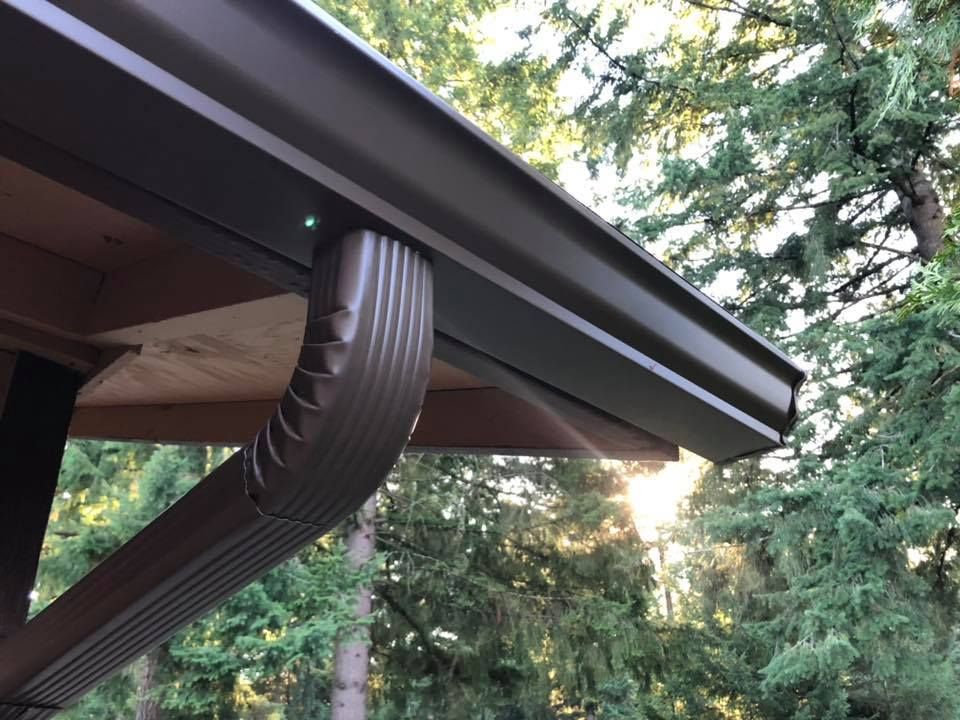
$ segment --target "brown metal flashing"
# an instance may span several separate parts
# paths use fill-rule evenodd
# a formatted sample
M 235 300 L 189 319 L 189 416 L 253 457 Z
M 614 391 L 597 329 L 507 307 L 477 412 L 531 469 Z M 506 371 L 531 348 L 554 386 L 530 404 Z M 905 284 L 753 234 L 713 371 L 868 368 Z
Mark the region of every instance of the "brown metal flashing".
M 412 451 L 451 453 L 600 458 L 645 461 L 676 461 L 678 454 L 676 446 L 612 418 L 586 422 L 572 414 L 561 415 L 496 387 L 428 392 L 419 423 L 408 447 Z
M 440 358 L 508 392 L 525 403 L 545 411 L 554 423 L 562 423 L 568 432 L 581 435 L 571 445 L 584 450 L 576 456 L 591 457 L 604 457 L 627 460 L 679 460 L 679 453 L 676 445 L 578 400 L 483 353 L 441 333 L 436 333 L 435 354 Z M 630 453 L 627 448 L 647 445 L 650 453 Z
M 177 503 L 0 646 L 0 719 L 47 718 L 129 662 L 329 529 L 361 504 L 384 478 L 409 437 L 426 388 L 432 349 L 432 281 L 430 263 L 408 247 L 368 231 L 320 249 L 314 263 L 312 295 L 304 345 L 288 391 L 268 424 L 249 445 L 222 464 Z

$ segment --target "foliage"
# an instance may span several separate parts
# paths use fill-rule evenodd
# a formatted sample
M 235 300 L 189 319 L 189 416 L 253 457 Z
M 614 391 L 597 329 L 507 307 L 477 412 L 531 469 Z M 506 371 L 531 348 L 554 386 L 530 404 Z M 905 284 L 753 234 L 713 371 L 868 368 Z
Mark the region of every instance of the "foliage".
M 711 288 L 726 306 L 763 333 L 776 338 L 812 369 L 792 447 L 773 459 L 711 469 L 700 481 L 674 538 L 688 547 L 680 616 L 684 622 L 664 640 L 667 656 L 679 657 L 663 682 L 674 708 L 686 717 L 853 718 L 957 717 L 956 556 L 958 496 L 957 317 L 947 302 L 953 287 L 954 250 L 943 252 L 946 209 L 957 205 L 957 101 L 950 90 L 952 51 L 959 46 L 956 3 L 898 3 L 903 15 L 893 19 L 881 3 L 688 0 L 671 4 L 672 21 L 659 35 L 638 44 L 636 19 L 651 11 L 643 3 L 613 3 L 583 11 L 572 2 L 555 2 L 547 15 L 549 30 L 565 37 L 562 65 L 588 75 L 593 89 L 576 110 L 587 140 L 582 157 L 597 169 L 612 163 L 621 173 L 622 226 L 639 241 L 663 248 L 668 261 L 696 284 Z M 928 261 L 912 294 L 904 298 L 920 260 Z M 920 27 L 915 19 L 932 13 L 931 24 Z M 691 638 L 702 644 L 703 652 L 689 652 Z
M 909 3 L 896 3 L 889 0 L 867 0 L 854 9 L 854 18 L 859 13 L 859 24 L 881 43 L 893 45 L 887 57 L 890 79 L 885 108 L 908 107 L 916 100 L 917 86 L 914 80 L 917 76 L 939 77 L 947 94 L 952 98 L 960 94 L 960 46 L 956 43 L 960 35 L 960 7 L 948 0 L 915 0 Z
M 167 718 L 235 718 L 255 704 L 284 704 L 287 718 L 316 717 L 310 706 L 328 694 L 326 686 L 334 636 L 353 622 L 348 599 L 353 588 L 369 576 L 348 570 L 341 547 L 331 539 L 306 548 L 298 556 L 247 588 L 163 645 L 157 687 L 147 688 L 159 699 Z M 40 608 L 155 517 L 223 459 L 223 453 L 207 449 L 73 441 L 66 450 L 59 483 L 60 491 L 50 521 L 38 585 Z M 131 716 L 136 702 L 136 668 L 107 682 L 65 715 L 74 719 Z
M 413 456 L 404 459 L 386 487 L 379 533 L 385 558 L 360 572 L 350 571 L 338 542 L 322 540 L 250 586 L 163 645 L 156 685 L 146 689 L 159 700 L 165 718 L 239 718 L 270 707 L 288 719 L 325 717 L 330 687 L 331 653 L 337 634 L 352 624 L 353 594 L 358 584 L 374 580 L 379 608 L 374 624 L 376 717 L 574 718 L 585 704 L 594 703 L 611 719 L 643 703 L 662 660 L 662 647 L 647 617 L 651 584 L 644 551 L 623 501 L 623 479 L 595 462 Z M 205 449 L 82 442 L 69 445 L 61 479 L 62 494 L 52 515 L 39 586 L 46 602 L 176 499 L 221 456 Z M 135 667 L 87 696 L 67 717 L 118 717 L 134 714 L 138 678 Z
M 489 60 L 483 57 L 480 24 L 484 18 L 499 10 L 510 8 L 514 4 L 503 0 L 447 0 L 427 3 L 402 0 L 314 0 L 322 7 L 368 42 L 371 46 L 549 177 L 555 177 L 566 146 L 571 142 L 571 128 L 565 120 L 557 90 L 560 72 L 543 58 L 530 52 L 529 38 L 516 51 L 504 58 Z
M 925 310 L 929 310 L 947 322 L 953 322 L 960 314 L 960 253 L 957 243 L 960 226 L 958 216 L 953 214 L 944 234 L 945 248 L 931 262 L 920 269 L 914 278 L 911 288 L 900 311 L 901 318 Z
M 373 627 L 379 679 L 376 700 L 379 718 L 577 718 L 585 704 L 611 694 L 610 683 L 626 682 L 646 692 L 662 660 L 662 647 L 647 617 L 650 598 L 650 570 L 623 496 L 623 481 L 617 472 L 587 461 L 411 456 L 404 459 L 383 494 L 384 517 L 380 529 L 380 542 L 388 552 L 385 573 L 375 587 L 385 613 Z

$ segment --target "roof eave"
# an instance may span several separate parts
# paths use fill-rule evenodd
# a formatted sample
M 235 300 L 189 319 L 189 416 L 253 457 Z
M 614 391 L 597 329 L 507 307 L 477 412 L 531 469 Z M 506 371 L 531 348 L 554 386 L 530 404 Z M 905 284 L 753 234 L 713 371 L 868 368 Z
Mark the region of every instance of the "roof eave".
M 306 2 L 237 3 L 226 0 L 111 3 L 110 8 L 69 0 L 51 3 L 9 0 L 0 13 L 0 120 L 66 152 L 155 199 L 152 223 L 189 213 L 216 230 L 191 238 L 204 246 L 226 233 L 238 240 L 222 255 L 277 275 L 275 264 L 307 269 L 315 236 L 300 225 L 304 215 L 317 214 L 333 235 L 352 225 L 375 227 L 413 243 L 432 256 L 436 274 L 437 330 L 566 394 L 717 461 L 779 446 L 795 415 L 795 392 L 804 375 L 789 359 L 550 182 L 523 163 Z

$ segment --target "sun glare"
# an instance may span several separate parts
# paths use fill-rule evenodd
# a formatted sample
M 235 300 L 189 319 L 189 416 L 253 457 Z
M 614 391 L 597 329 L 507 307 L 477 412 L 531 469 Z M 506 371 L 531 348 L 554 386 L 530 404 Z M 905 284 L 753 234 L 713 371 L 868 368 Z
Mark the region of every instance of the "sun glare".
M 655 543 L 659 541 L 659 528 L 676 520 L 678 508 L 681 502 L 692 490 L 703 460 L 697 456 L 684 454 L 679 462 L 666 463 L 660 471 L 650 474 L 638 474 L 629 479 L 629 498 L 638 532 L 645 542 Z

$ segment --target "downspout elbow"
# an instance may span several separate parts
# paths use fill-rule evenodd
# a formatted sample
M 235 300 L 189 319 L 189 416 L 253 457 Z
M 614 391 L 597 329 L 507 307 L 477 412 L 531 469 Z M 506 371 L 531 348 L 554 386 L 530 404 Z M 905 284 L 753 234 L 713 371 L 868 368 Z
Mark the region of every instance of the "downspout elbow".
M 421 407 L 428 380 L 433 338 L 431 269 L 428 261 L 406 246 L 368 231 L 355 232 L 333 247 L 318 249 L 302 349 L 289 386 L 272 417 L 244 452 L 245 490 L 263 515 L 328 527 L 341 518 L 347 505 L 354 510 L 376 489 L 406 445 Z M 330 496 L 341 496 L 341 502 L 330 504 Z

